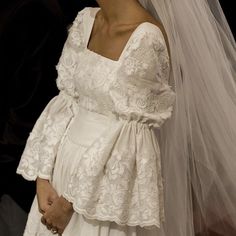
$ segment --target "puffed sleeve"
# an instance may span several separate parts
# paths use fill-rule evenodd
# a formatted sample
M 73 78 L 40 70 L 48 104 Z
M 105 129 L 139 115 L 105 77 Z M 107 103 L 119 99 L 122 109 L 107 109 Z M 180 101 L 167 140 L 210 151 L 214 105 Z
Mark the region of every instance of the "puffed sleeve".
M 56 155 L 59 145 L 63 138 L 69 125 L 77 111 L 76 106 L 80 96 L 77 94 L 73 80 L 73 73 L 76 66 L 77 54 L 80 49 L 83 42 L 82 39 L 83 29 L 81 28 L 82 18 L 87 9 L 86 8 L 81 11 L 78 14 L 69 30 L 69 34 L 64 46 L 59 62 L 56 67 L 58 72 L 57 86 L 60 91 L 59 95 L 53 98 L 48 104 L 38 119 L 30 134 L 16 172 L 28 180 L 34 180 L 38 177 L 51 180 Z
M 110 94 L 115 106 L 114 114 L 126 120 L 135 120 L 146 124 L 150 127 L 160 128 L 165 121 L 171 116 L 175 99 L 175 93 L 168 83 L 170 71 L 170 66 L 168 52 L 163 35 L 160 30 L 156 26 L 149 23 L 146 23 L 144 30 L 140 30 L 137 32 L 138 36 L 134 38 L 132 43 L 124 55 L 123 65 L 119 72 L 119 80 L 115 81 L 110 88 Z
M 73 209 L 91 219 L 114 221 L 118 224 L 123 225 L 148 227 L 159 227 L 164 218 L 163 189 L 161 170 L 161 164 L 160 151 L 156 135 L 154 130 L 160 128 L 165 121 L 170 118 L 175 98 L 175 93 L 168 84 L 169 68 L 169 59 L 166 45 L 163 36 L 156 26 L 147 23 L 142 25 L 136 32 L 136 36 L 130 42 L 122 59 L 122 65 L 118 72 L 119 77 L 112 85 L 109 90 L 110 96 L 113 102 L 113 116 L 114 121 L 100 137 L 96 139 L 83 154 L 77 167 L 71 174 L 71 178 L 63 195 L 66 199 L 73 203 Z

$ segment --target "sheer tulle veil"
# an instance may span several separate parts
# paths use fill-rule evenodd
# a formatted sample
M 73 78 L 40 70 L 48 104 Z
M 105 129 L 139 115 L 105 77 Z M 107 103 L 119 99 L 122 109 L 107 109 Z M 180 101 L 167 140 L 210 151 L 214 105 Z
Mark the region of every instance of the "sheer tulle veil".
M 167 33 L 170 48 L 171 68 L 170 82 L 176 93 L 176 101 L 173 115 L 157 133 L 161 148 L 165 197 L 165 219 L 157 236 L 179 236 L 210 235 L 211 230 L 221 235 L 228 236 L 236 235 L 236 84 L 235 73 L 236 65 L 235 42 L 218 0 L 138 0 L 150 13 L 161 21 Z

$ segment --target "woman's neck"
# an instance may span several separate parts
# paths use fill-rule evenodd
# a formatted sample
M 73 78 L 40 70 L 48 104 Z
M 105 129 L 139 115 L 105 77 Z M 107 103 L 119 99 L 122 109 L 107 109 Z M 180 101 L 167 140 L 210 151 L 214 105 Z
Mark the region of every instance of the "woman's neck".
M 127 23 L 133 20 L 133 19 L 137 19 L 137 17 L 140 13 L 140 9 L 141 7 L 137 0 L 96 0 L 99 5 L 101 9 L 102 16 L 106 22 L 110 25 L 118 24 L 123 23 Z

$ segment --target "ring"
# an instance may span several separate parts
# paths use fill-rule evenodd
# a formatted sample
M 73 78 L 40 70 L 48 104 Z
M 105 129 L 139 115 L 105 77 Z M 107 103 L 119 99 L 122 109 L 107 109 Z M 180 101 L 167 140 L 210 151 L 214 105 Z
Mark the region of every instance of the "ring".
M 55 234 L 58 232 L 57 229 L 51 229 L 51 231 L 54 235 Z

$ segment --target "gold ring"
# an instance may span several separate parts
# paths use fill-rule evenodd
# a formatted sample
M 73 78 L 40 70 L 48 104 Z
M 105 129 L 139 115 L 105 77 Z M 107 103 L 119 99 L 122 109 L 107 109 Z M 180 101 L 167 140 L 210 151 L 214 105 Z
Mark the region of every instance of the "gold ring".
M 51 229 L 51 231 L 54 235 L 55 234 L 58 232 L 57 229 Z

